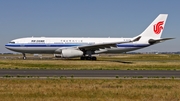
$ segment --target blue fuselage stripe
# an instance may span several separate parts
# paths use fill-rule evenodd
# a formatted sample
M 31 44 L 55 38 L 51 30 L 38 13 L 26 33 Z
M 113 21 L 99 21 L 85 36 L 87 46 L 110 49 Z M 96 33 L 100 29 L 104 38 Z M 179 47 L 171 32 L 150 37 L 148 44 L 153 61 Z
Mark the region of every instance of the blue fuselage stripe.
M 79 46 L 86 45 L 84 44 L 7 44 L 4 46 L 9 47 L 70 47 Z M 148 44 L 117 44 L 117 47 L 143 47 L 150 46 Z

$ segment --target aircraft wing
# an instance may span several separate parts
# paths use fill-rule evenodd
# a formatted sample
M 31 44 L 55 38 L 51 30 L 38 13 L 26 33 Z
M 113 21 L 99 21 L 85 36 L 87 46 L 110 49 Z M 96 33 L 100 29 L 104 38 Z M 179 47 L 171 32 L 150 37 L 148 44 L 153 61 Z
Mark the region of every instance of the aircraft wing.
M 118 47 L 115 45 L 119 44 L 128 43 L 137 41 L 142 37 L 140 36 L 138 37 L 133 39 L 129 41 L 115 42 L 107 43 L 95 44 L 91 45 L 79 46 L 78 48 L 82 50 L 96 50 L 108 48 L 114 47 Z

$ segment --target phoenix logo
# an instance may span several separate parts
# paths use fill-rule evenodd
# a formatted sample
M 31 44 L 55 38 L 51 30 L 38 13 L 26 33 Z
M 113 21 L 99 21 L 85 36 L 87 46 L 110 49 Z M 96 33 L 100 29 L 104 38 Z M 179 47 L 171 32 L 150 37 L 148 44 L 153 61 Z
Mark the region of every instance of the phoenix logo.
M 154 25 L 154 30 L 155 34 L 159 34 L 163 28 L 163 26 L 162 26 L 164 23 L 164 21 L 162 21 L 158 22 L 158 23 Z

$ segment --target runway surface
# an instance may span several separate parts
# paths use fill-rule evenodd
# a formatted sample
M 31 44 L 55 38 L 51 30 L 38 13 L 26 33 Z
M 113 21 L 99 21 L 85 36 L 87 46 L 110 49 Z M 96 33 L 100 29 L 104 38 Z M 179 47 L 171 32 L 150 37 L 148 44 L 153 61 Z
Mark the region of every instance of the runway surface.
M 12 70 L 14 69 L 6 70 L 2 70 L 4 69 L 0 70 L 0 77 L 7 76 L 5 75 L 14 76 L 19 76 L 17 75 L 24 76 L 31 76 L 48 77 L 61 76 L 72 77 L 70 76 L 77 77 L 117 77 L 115 76 L 124 77 L 136 77 L 140 76 L 145 77 L 178 77 L 179 79 L 180 75 L 180 71 L 156 70 Z

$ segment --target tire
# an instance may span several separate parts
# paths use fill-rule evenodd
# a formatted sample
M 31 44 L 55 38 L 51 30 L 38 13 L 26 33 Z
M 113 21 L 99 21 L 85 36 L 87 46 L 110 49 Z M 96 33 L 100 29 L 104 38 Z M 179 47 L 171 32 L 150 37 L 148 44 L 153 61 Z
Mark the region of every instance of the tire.
M 81 60 L 85 60 L 85 57 L 80 57 Z
M 97 60 L 97 58 L 95 57 L 90 58 L 93 60 Z
M 86 60 L 91 60 L 91 57 L 86 57 Z

